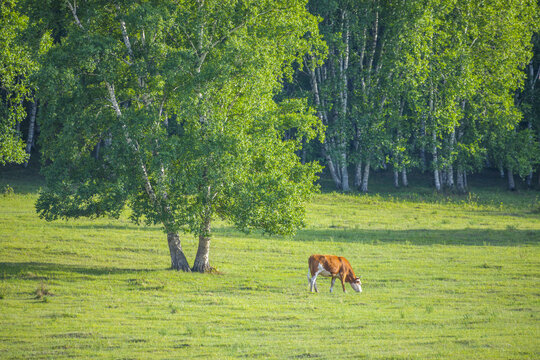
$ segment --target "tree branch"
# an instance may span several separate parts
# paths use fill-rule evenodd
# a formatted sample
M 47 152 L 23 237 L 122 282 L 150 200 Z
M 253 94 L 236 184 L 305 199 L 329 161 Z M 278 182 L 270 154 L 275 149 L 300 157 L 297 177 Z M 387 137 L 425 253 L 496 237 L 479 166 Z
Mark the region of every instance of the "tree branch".
M 72 4 L 67 0 L 66 1 L 67 5 L 71 11 L 76 23 L 80 28 L 84 30 L 84 27 L 80 21 L 77 15 L 76 11 L 77 9 L 76 0 L 73 0 L 73 4 Z

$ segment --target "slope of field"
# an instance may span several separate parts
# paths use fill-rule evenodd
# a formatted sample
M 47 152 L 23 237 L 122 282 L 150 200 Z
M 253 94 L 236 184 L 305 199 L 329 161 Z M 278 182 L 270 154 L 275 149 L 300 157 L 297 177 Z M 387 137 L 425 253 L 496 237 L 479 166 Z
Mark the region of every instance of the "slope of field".
M 11 184 L 16 189 L 0 195 L 0 359 L 112 358 L 117 359 L 237 358 L 404 359 L 482 359 L 540 358 L 540 206 L 537 192 L 524 191 L 514 194 L 492 190 L 459 196 L 401 191 L 384 195 L 342 195 L 328 192 L 317 196 L 308 208 L 307 227 L 290 239 L 253 234 L 245 235 L 220 222 L 215 225 L 210 260 L 222 273 L 209 275 L 181 273 L 167 270 L 169 258 L 165 235 L 156 227 L 136 227 L 125 218 L 44 222 L 34 213 L 35 190 L 24 182 Z M 329 293 L 330 280 L 319 278 L 319 294 L 308 293 L 307 260 L 311 253 L 328 253 L 346 256 L 363 282 L 364 293 L 334 291 Z M 193 261 L 197 241 L 187 234 L 182 239 L 189 261 Z

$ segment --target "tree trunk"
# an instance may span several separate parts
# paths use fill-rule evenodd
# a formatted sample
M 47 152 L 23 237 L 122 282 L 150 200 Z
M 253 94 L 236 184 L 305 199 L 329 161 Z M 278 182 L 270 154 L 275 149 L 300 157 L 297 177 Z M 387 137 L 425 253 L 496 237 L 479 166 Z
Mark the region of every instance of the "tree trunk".
M 449 188 L 453 188 L 454 186 L 454 175 L 453 166 L 451 165 L 449 165 L 446 176 L 446 183 Z
M 405 167 L 404 167 L 401 174 L 402 176 L 402 184 L 404 187 L 408 187 L 408 182 L 407 171 Z
M 513 173 L 513 170 L 509 168 L 507 171 L 508 179 L 508 188 L 510 191 L 514 191 L 516 190 Z
M 337 189 L 341 190 L 342 186 L 342 184 L 335 166 L 333 161 L 329 155 L 326 155 L 327 164 L 327 168 L 328 168 L 332 179 Z
M 399 173 L 397 169 L 394 169 L 393 173 L 394 175 L 394 186 L 395 188 L 399 188 Z
M 100 139 L 96 145 L 95 150 L 95 158 L 96 160 L 99 159 L 99 155 L 101 146 L 101 142 L 102 142 Z
M 355 175 L 354 186 L 359 189 L 361 187 L 362 181 L 362 163 L 360 160 L 355 166 Z
M 342 162 L 343 162 L 341 166 L 341 181 L 342 189 L 345 193 L 346 192 L 350 191 L 348 171 L 347 164 L 347 158 L 346 153 L 342 153 L 341 158 L 342 156 Z
M 30 155 L 31 151 L 34 142 L 35 122 L 37 110 L 37 99 L 35 99 L 32 104 L 32 107 L 29 120 L 28 139 L 27 137 L 26 153 Z M 28 164 L 30 156 L 29 156 L 24 165 L 25 169 L 28 165 Z
M 439 171 L 438 169 L 434 169 L 434 184 L 437 191 L 440 192 L 441 190 L 441 185 L 439 175 Z
M 504 169 L 502 165 L 500 165 L 499 168 L 500 177 L 503 178 L 505 177 Z
M 526 179 L 527 188 L 528 187 L 530 188 L 532 185 L 533 176 L 533 172 L 531 171 L 528 175 Z
M 422 137 L 421 143 L 420 154 L 420 160 L 422 171 L 422 172 L 426 171 L 427 165 L 426 153 L 425 148 L 425 143 L 427 135 L 426 131 L 425 120 L 424 116 L 422 116 L 421 119 L 421 132 L 420 136 Z
M 433 157 L 434 177 L 434 183 L 435 187 L 438 192 L 441 191 L 441 187 L 440 176 L 438 166 L 438 156 L 437 152 L 436 135 L 436 134 L 434 130 L 432 134 L 433 146 Z
M 182 250 L 181 243 L 180 239 L 178 234 L 174 232 L 170 232 L 167 234 L 167 238 L 170 251 L 171 259 L 171 269 L 175 270 L 179 270 L 187 272 L 191 272 L 189 265 L 185 256 Z
M 457 174 L 457 188 L 459 192 L 465 192 L 466 188 L 465 185 L 464 176 L 464 172 L 458 169 Z
M 344 121 L 347 117 L 348 91 L 348 78 L 347 74 L 349 63 L 349 43 L 350 37 L 348 17 L 346 11 L 342 11 L 342 27 L 345 28 L 343 33 L 345 38 L 345 54 L 340 57 L 340 73 L 342 82 L 341 95 L 341 103 L 342 107 L 341 110 Z M 344 149 L 341 155 L 341 178 L 342 190 L 346 192 L 350 191 L 348 171 L 347 153 Z M 341 147 L 346 149 L 346 146 Z M 340 144 L 344 145 L 344 143 Z
M 364 171 L 362 182 L 361 191 L 365 193 L 369 192 L 368 191 L 368 185 L 370 166 L 370 162 L 368 161 L 365 166 Z
M 210 237 L 210 220 L 208 217 L 202 224 L 202 230 L 199 236 L 199 243 L 197 252 L 192 271 L 197 272 L 203 273 L 211 271 L 211 267 L 209 263 Z
M 439 172 L 439 180 L 441 184 L 441 186 L 444 186 L 446 183 L 446 176 L 447 174 L 445 169 L 440 169 Z

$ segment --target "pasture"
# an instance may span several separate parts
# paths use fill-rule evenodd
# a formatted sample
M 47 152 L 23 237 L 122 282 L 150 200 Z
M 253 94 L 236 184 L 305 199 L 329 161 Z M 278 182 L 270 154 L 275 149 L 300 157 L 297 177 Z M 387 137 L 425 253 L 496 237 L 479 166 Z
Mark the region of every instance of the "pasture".
M 165 235 L 156 227 L 137 227 L 125 218 L 46 222 L 38 218 L 34 209 L 38 180 L 3 173 L 0 198 L 0 359 L 55 359 L 88 358 L 133 359 L 234 359 L 238 358 L 283 359 L 315 358 L 320 359 L 503 359 L 540 358 L 540 205 L 536 191 L 510 193 L 495 187 L 464 195 L 438 195 L 425 188 L 370 195 L 323 193 L 316 196 L 308 208 L 307 226 L 293 238 L 268 237 L 258 233 L 244 235 L 224 223 L 216 223 L 210 258 L 221 274 L 189 274 L 167 270 L 170 261 Z M 362 275 L 364 293 L 357 294 L 349 287 L 345 295 L 339 285 L 331 295 L 329 279 L 318 278 L 319 294 L 308 293 L 307 260 L 312 252 L 347 256 L 357 275 Z M 181 237 L 189 262 L 193 261 L 197 242 L 188 234 Z M 15 191 L 5 190 L 8 183 Z

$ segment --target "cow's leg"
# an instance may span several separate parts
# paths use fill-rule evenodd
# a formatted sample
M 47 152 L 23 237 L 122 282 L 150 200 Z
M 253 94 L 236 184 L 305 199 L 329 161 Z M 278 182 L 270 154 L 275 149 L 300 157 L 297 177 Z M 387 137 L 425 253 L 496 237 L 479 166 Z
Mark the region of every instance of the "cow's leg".
M 312 287 L 316 290 L 314 291 L 318 293 L 318 290 L 316 282 L 317 278 L 317 276 L 324 270 L 320 270 L 316 272 L 311 281 L 312 281 Z
M 345 275 L 341 275 L 340 277 L 343 290 L 343 292 L 345 292 L 346 294 L 345 283 Z
M 333 292 L 333 288 L 336 280 L 336 277 L 332 277 L 331 283 L 330 292 Z
M 316 275 L 315 274 L 312 278 L 311 273 L 312 272 L 308 272 L 308 279 L 310 288 L 310 292 L 313 292 L 314 288 Z

